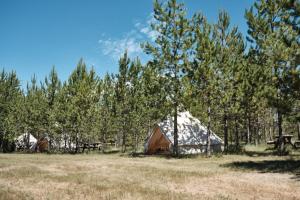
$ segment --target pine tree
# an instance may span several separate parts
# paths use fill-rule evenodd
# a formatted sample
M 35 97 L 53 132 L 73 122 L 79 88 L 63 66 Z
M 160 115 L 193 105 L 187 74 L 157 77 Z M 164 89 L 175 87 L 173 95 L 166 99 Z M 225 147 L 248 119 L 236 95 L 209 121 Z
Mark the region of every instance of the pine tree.
M 256 2 L 245 14 L 249 28 L 248 32 L 251 37 L 247 39 L 252 42 L 255 42 L 257 53 L 261 60 L 265 60 L 264 67 L 264 74 L 266 77 L 266 86 L 264 89 L 269 106 L 276 108 L 277 114 L 277 120 L 279 140 L 278 150 L 279 154 L 282 154 L 284 150 L 282 135 L 282 130 L 283 116 L 288 115 L 292 111 L 291 106 L 293 104 L 295 93 L 299 93 L 299 75 L 299 69 L 296 64 L 297 58 L 300 54 L 299 49 L 299 20 L 297 14 L 299 14 L 299 2 L 287 0 L 281 1 L 278 0 L 272 1 L 261 0 Z
M 31 134 L 37 138 L 40 139 L 41 136 L 47 132 L 45 125 L 47 121 L 47 103 L 45 94 L 42 88 L 44 86 L 38 86 L 35 74 L 31 80 L 30 84 L 27 84 L 27 90 L 24 107 L 25 105 L 25 116 L 24 114 L 25 120 L 25 131 L 28 135 L 27 140 L 28 138 L 27 145 L 27 149 L 29 149 L 29 135 Z
M 104 151 L 105 146 L 108 141 L 113 141 L 114 139 L 114 105 L 114 84 L 112 75 L 106 74 L 102 82 L 98 87 L 102 87 L 99 89 L 101 90 L 100 97 L 99 101 L 100 101 L 99 122 L 99 127 L 100 133 L 99 137 L 101 142 L 104 144 L 103 149 Z
M 87 108 L 85 115 L 82 117 L 83 121 L 83 125 L 82 129 L 85 133 L 85 137 L 89 147 L 91 142 L 96 140 L 96 139 L 99 134 L 98 126 L 99 108 L 99 98 L 98 100 L 101 91 L 100 91 L 98 86 L 99 82 L 99 79 L 95 72 L 94 68 L 92 68 L 89 72 L 86 81 L 84 82 L 84 86 L 86 93 L 84 94 L 85 100 L 86 110 Z
M 55 137 L 54 137 L 56 126 L 55 128 L 56 124 L 57 126 L 55 116 L 54 105 L 57 99 L 57 95 L 61 87 L 61 84 L 59 79 L 58 78 L 57 71 L 56 73 L 55 67 L 53 67 L 48 77 L 45 78 L 45 86 L 44 90 L 47 100 L 47 119 L 46 124 L 47 128 L 47 134 L 49 138 L 49 150 L 53 149 L 52 148 L 52 144 Z M 57 140 L 60 141 L 60 139 Z
M 206 153 L 209 158 L 211 155 L 211 149 L 210 151 L 211 143 L 210 139 L 211 131 L 211 118 L 213 102 L 216 94 L 215 91 L 217 87 L 216 85 L 217 83 L 215 77 L 216 77 L 215 60 L 215 46 L 212 39 L 212 28 L 207 22 L 204 16 L 198 14 L 193 17 L 193 30 L 195 38 L 194 39 L 194 60 L 191 65 L 187 68 L 188 73 L 188 77 L 190 81 L 191 88 L 196 97 L 199 98 L 198 105 L 200 105 L 202 101 L 207 109 L 206 115 L 207 119 L 207 136 Z
M 167 79 L 164 87 L 166 92 L 168 92 L 168 97 L 170 98 L 173 105 L 172 111 L 174 118 L 174 129 L 173 133 L 174 137 L 174 141 L 173 152 L 175 156 L 179 156 L 178 141 L 178 133 L 177 120 L 178 108 L 181 104 L 180 97 L 181 99 L 182 88 L 181 81 L 183 74 L 182 70 L 187 62 L 188 58 L 188 52 L 190 49 L 191 44 L 190 37 L 191 34 L 190 29 L 190 22 L 186 18 L 186 12 L 182 4 L 175 1 L 177 0 L 171 0 L 163 4 L 156 0 L 154 3 L 154 17 L 156 22 L 151 25 L 152 29 L 157 32 L 158 35 L 154 44 L 147 43 L 143 46 L 146 53 L 152 55 L 155 66 L 159 68 L 159 74 Z
M 83 84 L 86 79 L 87 79 L 88 75 L 85 63 L 84 62 L 82 58 L 78 63 L 76 68 L 71 75 L 68 80 L 68 84 L 67 86 L 68 90 L 69 102 L 70 105 L 69 122 L 71 126 L 70 131 L 70 135 L 71 139 L 75 144 L 75 152 L 77 153 L 79 149 L 81 141 L 84 135 L 83 129 L 82 128 L 83 122 L 83 118 L 86 114 L 87 110 L 86 107 L 88 106 L 84 103 L 86 103 L 85 95 L 86 91 Z
M 128 56 L 126 51 L 123 56 L 120 58 L 119 63 L 119 72 L 116 76 L 117 79 L 115 88 L 116 92 L 115 91 L 116 99 L 117 121 L 118 132 L 121 133 L 119 139 L 121 142 L 122 148 L 122 152 L 125 152 L 127 143 L 129 128 L 130 130 L 129 117 L 130 108 L 129 101 L 129 94 L 128 90 L 130 86 L 129 77 L 128 75 L 130 60 Z
M 158 121 L 163 119 L 169 112 L 168 111 L 170 106 L 167 100 L 167 94 L 161 86 L 165 84 L 165 78 L 159 75 L 157 67 L 153 63 L 149 62 L 142 70 L 141 81 L 142 98 L 143 106 L 143 111 L 144 115 L 143 119 L 145 120 L 144 126 L 148 133 L 150 133 L 153 124 Z
M 226 12 L 222 11 L 219 14 L 218 23 L 214 27 L 214 31 L 213 36 L 216 49 L 215 60 L 216 69 L 216 73 L 217 85 L 219 86 L 217 90 L 219 99 L 217 100 L 221 110 L 222 110 L 223 125 L 224 139 L 224 143 L 225 151 L 229 150 L 228 149 L 229 129 L 229 120 L 233 118 L 235 125 L 234 129 L 235 135 L 235 142 L 237 147 L 239 142 L 238 135 L 238 127 L 237 114 L 239 111 L 239 100 L 236 98 L 241 94 L 237 94 L 240 77 L 239 72 L 242 65 L 243 60 L 244 44 L 241 34 L 239 33 L 237 27 L 230 28 L 230 17 Z
M 14 138 L 18 136 L 18 134 L 22 129 L 21 119 L 20 116 L 22 116 L 20 106 L 23 95 L 20 88 L 20 82 L 17 77 L 16 72 L 13 71 L 7 74 L 3 69 L 0 76 L 0 149 L 4 152 L 14 151 L 13 144 Z
M 140 58 L 136 58 L 131 64 L 128 71 L 129 80 L 128 80 L 130 85 L 129 90 L 129 94 L 128 99 L 129 97 L 130 113 L 130 117 L 131 127 L 130 131 L 131 135 L 132 145 L 134 153 L 136 153 L 138 149 L 139 142 L 141 137 L 141 134 L 146 132 L 145 131 L 143 125 L 145 123 L 144 119 L 144 115 L 142 103 L 143 100 L 142 95 L 142 90 L 141 86 L 142 86 L 140 77 L 141 75 L 142 65 L 139 59 Z
M 63 148 L 64 152 L 72 152 L 71 145 L 73 142 L 71 136 L 73 130 L 72 127 L 73 127 L 71 115 L 72 111 L 71 98 L 69 94 L 69 89 L 67 83 L 68 82 L 64 82 L 56 97 L 56 101 L 54 103 L 53 110 L 55 122 L 55 131 L 57 135 L 57 137 L 59 148 Z

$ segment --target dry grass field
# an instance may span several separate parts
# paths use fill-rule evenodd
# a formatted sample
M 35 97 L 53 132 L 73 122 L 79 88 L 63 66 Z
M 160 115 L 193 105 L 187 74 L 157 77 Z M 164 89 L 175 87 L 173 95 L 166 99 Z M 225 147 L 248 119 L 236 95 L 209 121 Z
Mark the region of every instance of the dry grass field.
M 246 155 L 225 155 L 218 157 L 207 158 L 201 157 L 179 159 L 160 157 L 131 157 L 127 155 L 116 154 L 62 155 L 32 154 L 0 154 L 0 199 L 108 199 L 216 199 L 300 199 L 300 155 L 281 157 L 260 153 L 250 153 Z

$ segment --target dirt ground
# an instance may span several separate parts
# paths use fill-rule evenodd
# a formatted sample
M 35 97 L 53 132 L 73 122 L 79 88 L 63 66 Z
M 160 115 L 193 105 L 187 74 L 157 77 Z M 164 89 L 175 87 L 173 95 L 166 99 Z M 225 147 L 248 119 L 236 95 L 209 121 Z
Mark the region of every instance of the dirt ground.
M 263 154 L 231 155 L 215 156 L 211 158 L 198 157 L 177 159 L 161 157 L 131 157 L 127 155 L 116 154 L 62 155 L 34 154 L 0 154 L 0 199 L 108 199 L 206 199 L 300 199 L 300 156 L 277 157 Z

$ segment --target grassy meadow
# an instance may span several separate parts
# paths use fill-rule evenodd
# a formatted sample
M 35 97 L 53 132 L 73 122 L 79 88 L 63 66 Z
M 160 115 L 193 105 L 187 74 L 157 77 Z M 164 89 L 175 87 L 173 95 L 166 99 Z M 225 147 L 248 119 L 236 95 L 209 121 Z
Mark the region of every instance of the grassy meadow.
M 300 199 L 300 152 L 282 157 L 275 156 L 265 151 L 252 151 L 251 147 L 242 155 L 223 155 L 207 158 L 199 156 L 191 158 L 183 158 L 179 159 L 153 156 L 142 156 L 132 157 L 126 154 L 97 154 L 99 153 L 74 155 L 44 154 L 0 154 L 0 199 L 103 199 L 203 199 Z

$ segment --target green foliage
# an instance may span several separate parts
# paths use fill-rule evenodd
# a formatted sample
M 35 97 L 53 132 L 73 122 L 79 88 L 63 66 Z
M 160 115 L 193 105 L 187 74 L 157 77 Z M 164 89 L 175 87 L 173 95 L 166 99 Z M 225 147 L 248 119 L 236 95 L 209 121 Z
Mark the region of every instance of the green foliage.
M 177 116 L 178 108 L 181 104 L 182 100 L 181 99 L 183 87 L 182 88 L 181 80 L 184 73 L 184 69 L 187 64 L 189 59 L 188 56 L 192 44 L 191 39 L 190 22 L 186 17 L 186 12 L 183 5 L 175 0 L 171 0 L 165 3 L 162 3 L 156 0 L 154 3 L 154 17 L 156 21 L 151 24 L 152 29 L 157 32 L 158 37 L 156 39 L 154 44 L 147 43 L 143 45 L 145 52 L 153 56 L 153 64 L 158 70 L 159 75 L 165 78 L 164 83 L 162 86 L 167 94 L 172 106 L 170 110 L 174 116 L 174 154 L 178 157 L 178 143 L 177 120 Z
M 291 0 L 277 1 L 270 1 L 262 0 L 257 2 L 245 14 L 249 27 L 250 41 L 255 43 L 257 49 L 256 53 L 264 68 L 262 73 L 265 77 L 264 83 L 263 94 L 266 98 L 269 106 L 276 109 L 277 115 L 278 133 L 281 138 L 282 134 L 283 115 L 290 115 L 297 99 L 299 99 L 300 87 L 300 70 L 298 61 L 297 61 L 300 54 L 299 48 L 300 44 L 299 30 L 300 26 L 299 19 L 299 14 L 300 2 Z M 282 153 L 283 149 L 283 145 L 278 145 L 280 149 L 278 150 Z
M 11 144 L 15 137 L 22 128 L 22 125 L 20 124 L 21 118 L 20 107 L 22 104 L 22 92 L 19 87 L 20 83 L 17 77 L 16 72 L 7 73 L 3 70 L 0 75 L 0 149 L 5 152 L 13 150 Z
M 143 50 L 153 58 L 143 65 L 138 58 L 130 58 L 125 51 L 119 62 L 119 71 L 115 74 L 107 74 L 103 77 L 98 76 L 93 67 L 89 68 L 81 58 L 66 82 L 61 83 L 54 67 L 44 81 L 38 84 L 34 75 L 25 92 L 21 90 L 20 83 L 15 72 L 8 73 L 3 70 L 0 74 L 0 149 L 7 152 L 15 138 L 24 133 L 30 133 L 39 139 L 46 137 L 49 141 L 50 151 L 62 150 L 77 153 L 83 145 L 101 141 L 104 150 L 108 144 L 122 147 L 124 153 L 129 146 L 135 153 L 147 137 L 154 124 L 170 115 L 174 117 L 174 154 L 178 155 L 177 140 L 177 113 L 181 110 L 188 109 L 208 127 L 209 132 L 213 131 L 224 138 L 225 151 L 232 152 L 242 151 L 242 144 L 259 143 L 263 140 L 273 140 L 275 135 L 292 132 L 300 138 L 299 100 L 300 96 L 300 44 L 299 2 L 295 0 L 256 1 L 253 6 L 244 13 L 249 27 L 247 39 L 251 45 L 247 50 L 244 38 L 237 28 L 230 23 L 230 16 L 224 11 L 220 11 L 216 24 L 209 23 L 201 13 L 196 13 L 189 19 L 183 4 L 173 0 L 163 2 L 156 0 L 154 4 L 154 20 L 151 27 L 156 36 L 155 41 L 142 44 Z

